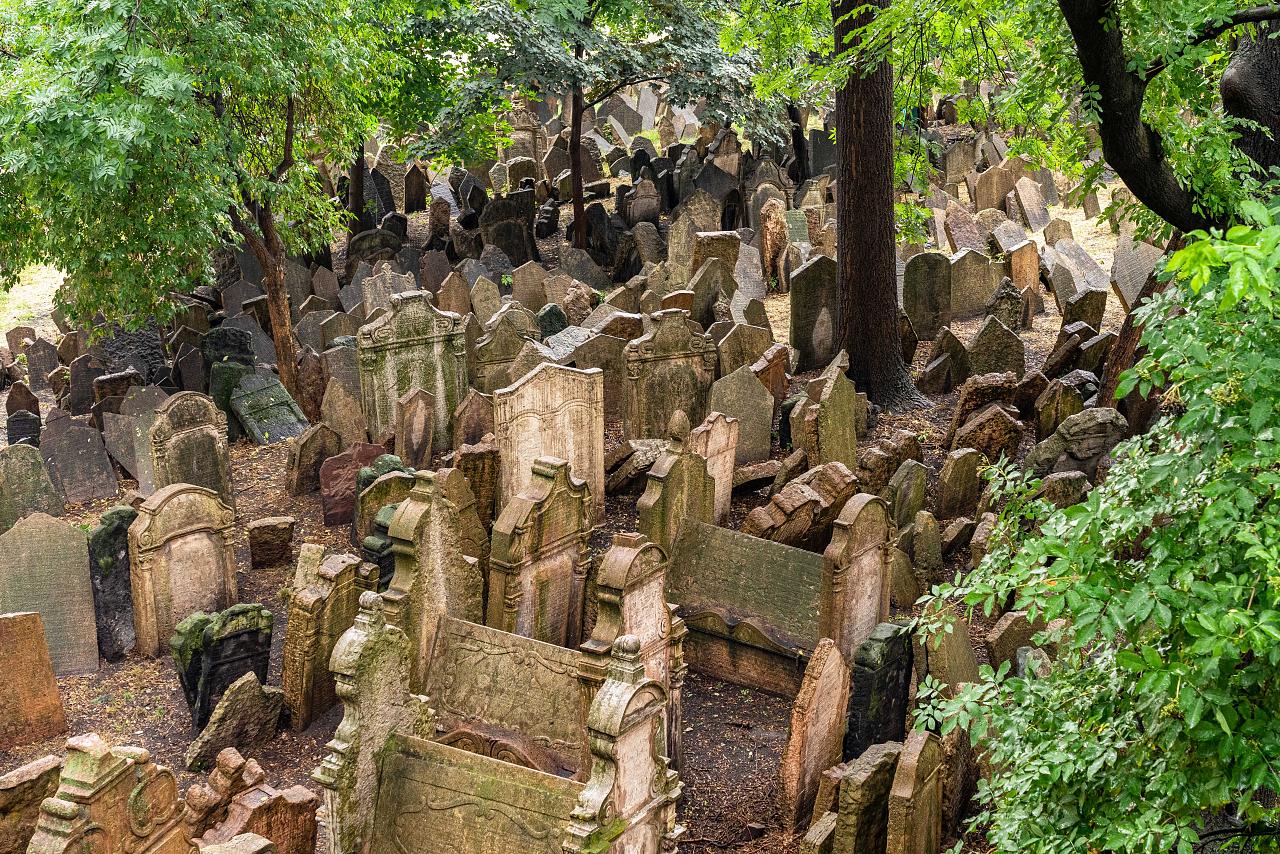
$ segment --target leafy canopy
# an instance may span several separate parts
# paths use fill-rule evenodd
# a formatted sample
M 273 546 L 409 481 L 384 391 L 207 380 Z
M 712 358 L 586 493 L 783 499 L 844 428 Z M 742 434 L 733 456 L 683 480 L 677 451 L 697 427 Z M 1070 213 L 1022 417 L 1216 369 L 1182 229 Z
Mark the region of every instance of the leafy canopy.
M 993 484 L 1006 499 L 988 554 L 976 570 L 933 593 L 988 613 L 1009 597 L 1033 619 L 1063 620 L 1040 639 L 1058 644 L 1057 662 L 1044 678 L 1018 678 L 983 667 L 980 683 L 924 710 L 922 724 L 968 728 L 987 753 L 993 773 L 979 785 L 987 836 L 995 852 L 1191 852 L 1206 811 L 1235 803 L 1246 825 L 1275 824 L 1280 810 L 1255 795 L 1280 785 L 1280 514 L 1280 319 L 1275 295 L 1280 282 L 1280 209 L 1245 203 L 1253 224 L 1214 235 L 1200 233 L 1167 264 L 1172 287 L 1137 310 L 1148 354 L 1122 379 L 1119 394 L 1164 387 L 1175 411 L 1146 434 L 1118 446 L 1107 479 L 1079 504 L 1057 512 L 1029 497 L 1037 484 L 1007 465 L 991 469 Z
M 165 295 L 209 281 L 211 252 L 232 237 L 233 217 L 260 235 L 257 217 L 264 212 L 275 222 L 286 249 L 294 251 L 326 243 L 341 214 L 326 191 L 321 164 L 330 153 L 351 151 L 372 127 L 364 108 L 364 87 L 377 85 L 383 67 L 374 61 L 387 33 L 365 9 L 337 0 L 0 0 L 0 232 L 6 236 L 0 284 L 11 285 L 24 267 L 36 262 L 56 265 L 68 275 L 59 299 L 74 317 L 150 318 L 171 310 Z

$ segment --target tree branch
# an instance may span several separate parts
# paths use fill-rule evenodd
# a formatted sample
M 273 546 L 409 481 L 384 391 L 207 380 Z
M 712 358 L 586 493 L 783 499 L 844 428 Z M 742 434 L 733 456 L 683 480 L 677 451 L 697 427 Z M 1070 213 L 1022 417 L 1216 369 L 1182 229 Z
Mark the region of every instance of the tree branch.
M 284 143 L 283 159 L 277 167 L 272 177 L 273 183 L 280 183 L 294 163 L 295 109 L 295 97 L 291 95 L 287 98 L 286 125 Z
M 666 78 L 668 74 L 658 74 L 634 79 L 627 79 L 614 85 L 603 92 L 586 103 L 586 108 L 594 108 L 624 87 L 639 85 L 643 83 L 660 81 Z
M 1148 83 L 1171 64 L 1184 56 L 1189 49 L 1215 39 L 1231 29 L 1248 24 L 1280 20 L 1280 4 L 1255 7 L 1239 11 L 1223 21 L 1208 27 L 1189 41 L 1175 54 L 1166 61 L 1154 62 L 1143 74 L 1142 79 Z

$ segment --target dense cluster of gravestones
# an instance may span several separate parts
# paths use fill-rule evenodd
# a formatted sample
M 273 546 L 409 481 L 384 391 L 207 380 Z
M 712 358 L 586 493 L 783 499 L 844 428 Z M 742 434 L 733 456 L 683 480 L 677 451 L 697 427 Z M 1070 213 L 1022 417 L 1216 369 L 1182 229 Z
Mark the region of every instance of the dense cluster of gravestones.
M 105 827 L 114 848 L 313 852 L 320 827 L 329 853 L 454 850 L 663 852 L 680 846 L 685 678 L 690 672 L 793 702 L 776 776 L 778 829 L 814 852 L 934 853 L 957 829 L 979 772 L 964 732 L 943 737 L 908 726 L 916 683 L 930 675 L 950 691 L 978 674 L 964 617 L 935 645 L 910 632 L 910 607 L 947 569 L 981 559 L 996 520 L 981 487 L 980 468 L 1036 439 L 1022 464 L 1044 480 L 1043 497 L 1062 506 L 1081 499 L 1128 423 L 1094 398 L 1115 334 L 1102 328 L 1110 286 L 1127 311 L 1156 260 L 1125 226 L 1110 277 L 1072 238 L 1069 223 L 1050 217 L 1055 178 L 1008 155 L 999 136 L 953 125 L 944 100 L 932 130 L 942 140 L 928 246 L 900 247 L 900 323 L 908 363 L 922 342 L 932 348 L 917 381 L 926 394 L 957 393 L 935 490 L 916 434 L 872 428 L 876 412 L 850 380 L 840 343 L 834 212 L 838 173 L 827 135 L 815 128 L 806 154 L 746 150 L 731 130 L 705 125 L 644 87 L 615 96 L 589 116 L 585 142 L 587 249 L 573 249 L 558 213 L 567 202 L 567 135 L 551 101 L 516 110 L 510 144 L 496 161 L 435 173 L 425 164 L 379 163 L 366 174 L 369 225 L 335 254 L 285 262 L 300 380 L 292 395 L 278 380 L 261 270 L 251 254 L 228 250 L 219 285 L 183 298 L 172 326 L 91 337 L 61 321 L 56 341 L 25 325 L 6 335 L 7 443 L 0 452 L 0 646 L 22 659 L 0 694 L 0 749 L 52 738 L 67 728 L 56 679 L 134 656 L 169 656 L 193 718 L 186 767 L 211 776 L 180 799 L 174 777 L 144 750 L 77 735 L 66 749 L 0 779 L 0 851 L 65 852 L 91 827 Z M 229 447 L 287 442 L 286 491 L 319 497 L 324 523 L 345 532 L 349 550 L 295 542 L 294 518 L 238 516 Z M 327 807 L 303 787 L 276 791 L 250 758 L 286 727 L 304 731 L 337 705 L 344 716 L 312 777 Z M 253 567 L 295 566 L 281 609 L 239 600 L 232 541 L 246 527 Z M 1032 673 L 1048 659 L 1031 641 L 1041 626 L 1011 611 L 985 636 L 986 659 Z M 1033 367 L 1020 334 L 1050 313 L 1062 321 L 1054 351 Z M 117 498 L 130 487 L 89 532 L 61 518 L 69 505 Z M 777 341 L 763 303 L 770 291 L 791 293 L 787 341 Z M 267 684 L 273 635 L 284 624 L 282 684 Z M 604 551 L 591 549 L 593 531 L 619 528 L 613 512 L 628 522 Z M 967 342 L 950 327 L 980 318 Z M 735 499 L 751 506 L 735 523 Z

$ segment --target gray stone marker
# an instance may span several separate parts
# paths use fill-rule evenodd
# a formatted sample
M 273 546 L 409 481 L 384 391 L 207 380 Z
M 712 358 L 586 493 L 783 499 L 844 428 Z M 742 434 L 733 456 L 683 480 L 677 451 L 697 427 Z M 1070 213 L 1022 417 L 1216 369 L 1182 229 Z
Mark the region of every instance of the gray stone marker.
M 300 436 L 309 425 L 305 414 L 276 377 L 262 374 L 254 374 L 241 379 L 231 397 L 231 408 L 248 435 L 259 445 L 272 444 L 287 438 Z
M 792 311 L 790 319 L 790 343 L 799 353 L 799 372 L 823 367 L 830 362 L 839 348 L 835 339 L 839 324 L 839 303 L 838 270 L 835 260 L 821 254 L 811 259 L 792 274 L 790 281 Z

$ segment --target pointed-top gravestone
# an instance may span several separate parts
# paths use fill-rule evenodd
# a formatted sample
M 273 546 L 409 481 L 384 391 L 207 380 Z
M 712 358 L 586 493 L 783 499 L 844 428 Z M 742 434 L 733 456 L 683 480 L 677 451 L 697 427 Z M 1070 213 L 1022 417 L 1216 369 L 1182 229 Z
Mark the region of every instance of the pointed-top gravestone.
M 56 516 L 63 515 L 64 499 L 53 484 L 39 450 L 32 445 L 21 444 L 0 448 L 0 535 L 25 515 L 35 512 Z
M 395 453 L 411 469 L 427 468 L 432 454 L 434 426 L 434 399 L 430 394 L 420 389 L 412 389 L 398 399 Z
M 80 504 L 99 499 L 114 497 L 119 489 L 116 477 L 100 433 L 92 427 L 71 426 L 48 437 L 43 441 L 40 449 L 52 479 L 69 503 Z

